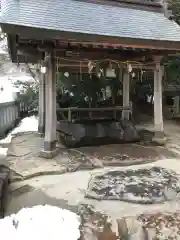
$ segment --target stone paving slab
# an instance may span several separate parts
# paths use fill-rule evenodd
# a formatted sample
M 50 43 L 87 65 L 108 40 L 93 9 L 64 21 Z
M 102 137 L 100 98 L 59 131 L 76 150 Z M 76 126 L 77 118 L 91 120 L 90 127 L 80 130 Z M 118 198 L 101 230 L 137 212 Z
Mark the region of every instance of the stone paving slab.
M 84 170 L 95 169 L 93 168 L 103 167 L 103 166 L 100 160 L 96 158 L 91 156 L 84 153 L 79 150 L 75 149 L 62 149 L 62 150 L 59 155 L 54 158 L 55 161 L 59 164 L 65 166 L 67 166 L 69 171 Z
M 32 156 L 36 157 L 37 156 L 38 156 L 40 150 L 43 146 L 43 139 L 36 135 L 38 134 L 34 133 L 28 133 L 30 134 L 25 133 L 27 134 L 22 134 L 13 138 L 10 147 L 9 145 L 8 156 L 11 157 L 21 157 L 26 159 L 31 157 Z
M 97 169 L 92 171 L 81 171 L 53 176 L 44 176 L 27 180 L 22 182 L 16 182 L 11 185 L 11 192 L 11 202 L 9 205 L 7 214 L 15 212 L 21 208 L 27 206 L 27 207 L 39 204 L 49 204 L 62 207 L 74 211 L 82 217 L 82 233 L 84 234 L 82 239 L 89 240 L 96 239 L 94 240 L 128 239 L 141 240 L 154 239 L 152 238 L 142 238 L 145 236 L 153 234 L 156 229 L 152 230 L 145 225 L 143 219 L 146 218 L 148 223 L 153 225 L 153 220 L 149 216 L 156 216 L 154 221 L 159 221 L 158 213 L 168 216 L 167 210 L 172 217 L 174 213 L 179 211 L 180 207 L 179 204 L 174 201 L 161 204 L 144 205 L 128 203 L 117 201 L 98 201 L 94 200 L 90 201 L 89 199 L 84 198 L 85 190 L 88 184 L 88 180 L 91 175 L 98 172 L 103 172 L 103 169 Z M 179 164 L 177 160 L 177 165 L 172 161 L 171 165 L 180 172 L 180 168 L 178 169 Z M 125 238 L 128 230 L 128 238 Z M 172 239 L 170 238 L 160 238 L 163 239 Z M 134 166 L 133 168 L 138 168 L 140 167 Z M 161 223 L 157 226 L 161 227 Z
M 118 200 L 130 202 L 135 203 L 148 204 L 152 204 L 166 201 L 171 200 L 180 199 L 180 180 L 179 176 L 176 172 L 169 170 L 165 168 L 157 167 L 147 167 L 145 168 L 134 170 L 135 169 L 123 170 L 115 170 L 104 171 L 104 173 L 99 173 L 91 175 L 91 176 L 86 193 L 86 197 L 99 200 Z
M 32 134 L 27 134 L 14 137 L 12 140 L 11 146 L 9 147 L 7 159 L 10 168 L 15 172 L 23 177 L 23 179 L 27 179 L 27 177 L 46 174 L 58 174 L 63 173 L 69 171 L 75 171 L 78 169 L 93 169 L 94 167 L 90 161 L 88 161 L 88 157 L 85 157 L 78 153 L 74 153 L 71 151 L 63 149 L 59 155 L 52 159 L 46 159 L 39 157 L 39 153 L 43 146 L 43 138 L 34 133 L 30 133 Z
M 51 159 L 47 160 L 39 157 L 39 153 L 43 146 L 43 140 L 40 136 L 35 133 L 28 133 L 14 137 L 8 151 L 7 161 L 11 169 L 17 173 L 25 177 L 25 178 L 29 175 L 40 174 L 44 171 L 45 173 L 56 172 L 56 173 L 61 172 L 62 168 L 69 172 L 80 170 L 87 170 L 97 168 L 101 168 L 107 166 L 130 166 L 128 165 L 147 163 L 156 161 L 160 159 L 169 158 L 173 158 L 173 155 L 164 148 L 158 147 L 151 147 L 143 146 L 135 144 L 120 144 L 95 147 L 84 147 L 76 149 L 69 149 L 61 148 L 59 155 Z
M 58 164 L 57 163 L 56 161 L 52 160 L 51 161 L 44 159 L 38 158 L 34 159 L 30 159 L 26 160 L 28 161 L 26 164 L 25 160 L 20 159 L 16 158 L 16 159 L 9 161 L 9 165 L 10 169 L 14 169 L 13 170 L 16 174 L 12 177 L 12 181 L 23 180 L 34 177 L 44 175 L 57 174 L 61 174 L 67 172 L 67 168 Z
M 92 158 L 95 157 L 96 159 L 100 159 L 103 166 L 126 166 L 136 164 L 146 163 L 155 161 L 160 160 L 166 158 L 173 158 L 176 156 L 175 155 L 163 147 L 151 146 L 145 146 L 138 144 L 114 144 L 110 145 L 95 147 L 84 147 L 80 148 L 81 152 L 82 152 L 92 157 Z

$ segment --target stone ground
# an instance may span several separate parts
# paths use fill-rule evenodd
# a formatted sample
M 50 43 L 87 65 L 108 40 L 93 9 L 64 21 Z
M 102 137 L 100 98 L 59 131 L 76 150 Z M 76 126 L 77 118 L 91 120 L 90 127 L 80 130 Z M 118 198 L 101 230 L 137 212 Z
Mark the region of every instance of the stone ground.
M 97 174 L 92 175 L 87 188 L 86 195 L 87 198 L 101 200 L 118 200 L 130 202 L 135 203 L 139 203 L 146 204 L 164 202 L 172 199 L 175 200 L 180 200 L 180 181 L 179 177 L 175 172 L 162 168 L 156 166 L 148 168 L 147 165 L 145 168 L 134 170 L 135 169 L 122 170 L 124 171 L 118 170 L 104 171 L 103 173 Z
M 139 204 L 122 201 L 114 201 L 104 200 L 100 201 L 86 198 L 85 196 L 90 177 L 95 174 L 105 173 L 103 169 L 94 169 L 96 170 L 78 171 L 59 175 L 35 177 L 31 179 L 19 182 L 12 183 L 10 187 L 11 191 L 9 197 L 9 202 L 7 208 L 7 215 L 16 212 L 23 207 L 28 207 L 40 204 L 49 204 L 68 209 L 77 213 L 81 216 L 83 224 L 83 233 L 86 234 L 86 240 L 96 239 L 101 240 L 109 239 L 107 240 L 116 239 L 115 235 L 129 234 L 132 235 L 132 239 L 148 239 L 143 236 L 152 234 L 152 230 L 160 234 L 161 231 L 168 236 L 172 236 L 172 231 L 176 230 L 176 233 L 179 234 L 179 219 L 180 201 L 175 201 L 173 200 L 160 203 L 150 204 Z M 118 170 L 124 171 L 128 169 L 138 170 L 147 167 L 151 167 L 155 166 L 161 167 L 175 171 L 180 175 L 180 167 L 179 160 L 174 160 L 162 160 L 144 165 L 138 165 L 127 167 L 121 167 L 105 168 L 105 170 Z M 167 238 L 155 238 L 158 239 L 178 239 L 166 237 Z M 150 228 L 149 226 L 153 225 L 153 221 L 158 223 Z M 99 238 L 92 238 L 95 234 Z M 165 227 L 162 226 L 161 222 L 165 223 Z M 173 226 L 169 223 L 175 223 Z M 144 231 L 142 226 L 146 227 Z M 163 231 L 166 226 L 166 232 Z
M 172 199 L 161 203 L 149 204 L 140 204 L 121 201 L 116 201 L 88 199 L 85 197 L 90 178 L 95 174 L 101 174 L 105 171 L 121 171 L 134 170 L 155 167 L 159 167 L 175 171 L 179 177 L 180 173 L 180 152 L 176 151 L 172 151 L 172 146 L 176 145 L 180 146 L 180 130 L 178 125 L 167 122 L 166 125 L 166 134 L 168 141 L 167 148 L 160 147 L 148 146 L 141 144 L 133 144 L 113 145 L 97 147 L 83 147 L 78 149 L 68 150 L 62 148 L 60 154 L 52 160 L 43 159 L 38 156 L 39 150 L 43 145 L 43 139 L 34 133 L 25 134 L 14 138 L 9 148 L 7 159 L 11 169 L 16 173 L 13 177 L 13 181 L 10 186 L 9 200 L 7 208 L 7 215 L 17 212 L 21 207 L 27 207 L 39 204 L 49 204 L 58 206 L 69 209 L 76 212 L 81 215 L 83 223 L 84 240 L 100 240 L 127 239 L 127 233 L 131 236 L 129 239 L 153 239 L 152 236 L 156 231 L 156 239 L 179 239 L 180 233 L 179 229 L 180 209 L 180 201 Z M 151 130 L 151 124 L 147 125 L 148 129 Z M 164 238 L 160 236 L 166 234 Z M 168 224 L 172 222 L 173 226 Z M 156 225 L 152 226 L 155 221 Z
M 22 176 L 26 179 L 39 174 L 49 174 L 55 172 L 56 174 L 60 174 L 66 172 L 71 172 L 79 170 L 84 170 L 97 168 L 108 166 L 127 166 L 137 164 L 153 162 L 158 160 L 175 158 L 175 155 L 164 147 L 145 146 L 138 144 L 119 144 L 103 146 L 99 146 L 83 147 L 76 149 L 70 149 L 68 150 L 62 147 L 58 156 L 50 160 L 44 159 L 39 157 L 39 151 L 43 146 L 43 139 L 35 133 L 26 134 L 18 136 L 12 139 L 12 143 L 10 145 L 7 158 L 8 164 L 13 171 Z
M 180 156 L 180 129 L 179 127 L 180 123 L 180 119 L 175 119 L 177 120 L 167 120 L 164 122 L 164 126 L 165 134 L 167 140 L 166 149 L 171 151 L 172 152 L 179 158 Z M 149 130 L 149 131 L 153 131 L 154 127 L 154 123 L 152 122 L 147 122 L 143 124 L 142 124 L 136 127 L 141 128 L 143 128 L 142 127 Z

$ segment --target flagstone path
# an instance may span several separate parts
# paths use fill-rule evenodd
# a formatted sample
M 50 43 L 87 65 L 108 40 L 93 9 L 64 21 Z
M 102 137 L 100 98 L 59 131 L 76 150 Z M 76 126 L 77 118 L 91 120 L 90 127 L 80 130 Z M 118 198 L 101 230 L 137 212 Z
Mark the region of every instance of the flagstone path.
M 81 216 L 82 226 L 81 230 L 82 234 L 82 239 L 87 240 L 105 240 L 124 239 L 143 240 L 152 239 L 156 235 L 156 239 L 178 239 L 177 236 L 180 237 L 179 227 L 180 211 L 180 202 L 173 199 L 162 203 L 148 204 L 137 204 L 128 202 L 120 201 L 103 200 L 99 201 L 92 199 L 88 199 L 85 197 L 89 181 L 92 175 L 105 173 L 103 169 L 87 171 L 79 171 L 60 175 L 48 176 L 43 176 L 19 182 L 15 182 L 10 185 L 9 203 L 7 209 L 7 215 L 15 213 L 23 207 L 29 207 L 40 204 L 48 204 L 58 206 L 75 212 Z M 172 164 L 162 161 L 158 161 L 155 163 L 147 164 L 148 169 L 155 164 L 160 167 L 165 166 L 170 170 L 177 170 L 177 174 L 180 174 L 180 167 L 178 161 L 172 160 Z M 138 166 L 128 167 L 134 170 L 143 168 L 139 164 Z M 114 168 L 119 170 L 125 170 L 127 167 Z M 104 169 L 108 171 L 111 169 Z
M 140 169 L 132 170 L 117 170 L 105 171 L 102 173 L 92 175 L 87 188 L 86 197 L 99 200 L 105 199 L 108 200 L 118 200 L 139 203 L 145 204 L 149 203 L 150 204 L 162 202 L 170 200 L 180 200 L 180 179 L 178 175 L 173 171 L 163 168 L 155 166 L 156 167 L 148 167 Z
M 71 172 L 79 170 L 87 170 L 96 168 L 100 168 L 108 166 L 127 166 L 139 164 L 143 164 L 157 161 L 163 159 L 170 159 L 175 158 L 174 154 L 162 147 L 148 146 L 144 146 L 137 144 L 121 144 L 103 146 L 85 147 L 80 148 L 76 149 L 66 149 L 61 146 L 60 150 L 59 155 L 50 160 L 44 159 L 39 157 L 39 152 L 43 145 L 43 139 L 35 133 L 26 133 L 13 138 L 8 150 L 7 162 L 11 169 L 16 173 L 16 177 L 12 177 L 15 179 L 26 179 L 35 176 L 44 174 L 60 174 L 66 172 Z
M 84 147 L 77 149 L 68 149 L 61 148 L 59 155 L 50 160 L 43 159 L 39 157 L 39 149 L 43 147 L 43 140 L 35 133 L 23 134 L 12 139 L 8 152 L 7 160 L 12 172 L 12 182 L 10 186 L 9 199 L 7 209 L 7 215 L 17 212 L 22 207 L 27 207 L 39 204 L 49 204 L 61 207 L 66 208 L 79 214 L 82 220 L 82 239 L 87 240 L 91 240 L 136 239 L 140 240 L 153 239 L 154 234 L 158 239 L 179 239 L 180 233 L 177 224 L 180 218 L 180 203 L 174 194 L 179 192 L 178 180 L 180 172 L 180 162 L 173 153 L 162 147 L 148 146 L 136 144 L 113 145 L 97 147 Z M 155 184 L 158 176 L 158 171 L 162 172 L 159 176 L 162 181 L 157 189 L 157 193 L 160 188 L 167 185 L 168 177 L 172 180 L 171 190 L 175 188 L 175 191 L 170 191 L 170 198 L 164 198 L 157 202 L 146 202 L 146 204 L 140 204 L 118 200 L 114 201 L 110 200 L 98 200 L 87 198 L 88 194 L 88 188 L 90 180 L 93 176 L 106 174 L 109 171 L 118 173 L 118 177 L 123 178 L 123 174 L 127 173 L 128 182 L 132 177 L 128 174 L 136 172 L 136 186 L 138 187 L 137 182 L 144 181 L 144 172 L 148 173 L 146 169 L 153 169 L 153 174 L 157 176 L 153 183 Z M 146 193 L 146 183 L 143 184 L 143 194 Z M 161 238 L 164 233 L 166 238 Z M 138 178 L 139 172 L 140 174 L 142 178 Z M 174 225 L 169 224 L 171 220 Z M 120 183 L 122 179 L 117 179 Z M 153 222 L 157 223 L 153 226 Z

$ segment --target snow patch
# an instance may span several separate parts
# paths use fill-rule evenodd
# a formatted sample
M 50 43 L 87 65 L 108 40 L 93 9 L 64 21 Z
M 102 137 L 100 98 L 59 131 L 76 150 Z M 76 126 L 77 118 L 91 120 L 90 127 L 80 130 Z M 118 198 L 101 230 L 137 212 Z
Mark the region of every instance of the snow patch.
M 37 132 L 38 130 L 38 118 L 35 116 L 30 116 L 32 117 L 27 117 L 22 120 L 19 125 L 19 126 L 14 129 L 11 133 L 11 135 L 15 135 L 19 133 L 32 132 Z
M 33 132 L 37 132 L 38 130 L 38 118 L 35 116 L 30 116 L 32 117 L 27 117 L 22 120 L 21 121 L 19 125 L 20 126 L 18 126 L 8 134 L 5 138 L 0 140 L 0 144 L 7 144 L 11 143 L 11 141 L 14 135 L 19 134 L 17 133 Z
M 0 147 L 0 158 L 2 158 L 6 157 L 8 152 L 8 148 L 5 148 L 5 146 L 7 146 L 11 143 L 13 136 L 17 135 L 18 133 L 33 132 L 37 132 L 38 130 L 38 118 L 35 116 L 30 116 L 32 117 L 27 117 L 23 119 L 20 123 L 18 127 L 17 127 L 8 134 L 5 138 L 0 140 L 0 145 L 3 147 Z M 4 145 L 4 148 L 3 146 Z
M 38 205 L 31 208 L 24 208 L 20 210 L 17 214 L 13 214 L 4 218 L 4 219 L 0 220 L 0 235 L 2 239 L 11 240 L 25 240 L 23 239 L 30 240 L 61 240 L 59 239 L 66 240 L 76 240 L 80 238 L 80 229 L 79 231 L 80 223 L 80 217 L 74 213 L 64 209 L 54 206 L 47 205 L 43 206 L 42 205 Z
M 12 139 L 12 135 L 10 134 L 8 134 L 7 137 L 1 140 L 0 139 L 0 144 L 3 144 L 1 145 L 6 144 L 10 144 Z
M 8 148 L 1 148 L 0 146 L 0 158 L 5 157 L 7 156 Z

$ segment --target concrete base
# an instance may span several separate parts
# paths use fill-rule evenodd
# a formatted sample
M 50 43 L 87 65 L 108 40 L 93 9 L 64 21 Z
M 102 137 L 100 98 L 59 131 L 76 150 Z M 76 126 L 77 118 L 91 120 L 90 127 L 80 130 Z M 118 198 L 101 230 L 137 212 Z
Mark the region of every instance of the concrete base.
M 44 150 L 49 152 L 50 151 L 54 151 L 52 150 L 56 149 L 56 145 L 57 141 L 55 139 L 54 141 L 48 142 L 49 141 L 44 141 Z
M 60 148 L 55 148 L 54 150 L 50 151 L 45 151 L 44 149 L 40 151 L 39 156 L 40 157 L 48 159 L 51 159 L 58 155 L 60 151 Z
M 152 141 L 155 145 L 159 145 L 162 146 L 166 144 L 167 140 L 164 134 L 164 132 L 155 132 L 154 136 L 152 140 Z

